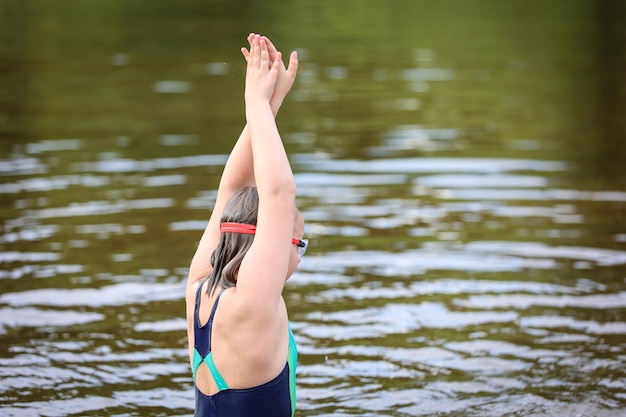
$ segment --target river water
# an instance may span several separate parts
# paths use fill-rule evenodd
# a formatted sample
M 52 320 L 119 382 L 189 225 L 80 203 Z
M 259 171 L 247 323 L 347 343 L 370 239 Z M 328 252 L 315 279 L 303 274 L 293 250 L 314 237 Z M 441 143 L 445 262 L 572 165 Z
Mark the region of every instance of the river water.
M 18 2 L 0 7 L 3 45 L 0 180 L 0 410 L 1 416 L 191 416 L 194 392 L 187 358 L 183 295 L 188 264 L 212 208 L 221 169 L 243 123 L 243 61 L 238 52 L 249 30 L 264 31 L 284 50 L 298 49 L 301 59 L 298 79 L 277 120 L 294 169 L 310 249 L 283 292 L 300 352 L 297 416 L 620 416 L 626 413 L 626 154 L 623 132 L 624 101 L 611 91 L 623 89 L 622 64 L 611 52 L 624 41 L 609 1 L 605 9 L 592 1 L 506 2 L 319 2 L 161 1 Z

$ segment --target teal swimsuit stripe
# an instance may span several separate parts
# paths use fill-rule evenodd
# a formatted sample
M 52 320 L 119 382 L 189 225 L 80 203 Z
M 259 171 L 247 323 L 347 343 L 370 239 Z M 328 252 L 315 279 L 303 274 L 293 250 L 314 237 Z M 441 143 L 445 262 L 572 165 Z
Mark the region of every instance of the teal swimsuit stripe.
M 201 363 L 205 362 L 211 374 L 218 389 L 218 392 L 224 390 L 229 389 L 229 387 L 217 369 L 212 356 L 212 352 L 209 352 L 203 359 L 198 351 L 194 349 L 194 355 L 192 372 L 194 383 L 196 380 L 196 376 L 197 370 Z
M 289 380 L 290 396 L 292 407 L 291 406 L 292 413 L 292 417 L 294 416 L 296 408 L 296 372 L 298 357 L 297 347 L 295 339 L 290 324 L 289 325 L 289 339 L 288 362 L 290 374 L 289 375 Z
M 212 356 L 212 352 L 210 352 L 203 358 L 195 348 L 194 353 L 192 372 L 194 383 L 196 379 L 197 370 L 202 362 L 205 362 L 214 380 L 219 392 L 230 388 L 225 381 L 221 374 L 217 369 Z M 290 390 L 292 405 L 292 409 L 295 410 L 296 386 L 296 372 L 298 356 L 296 343 L 290 324 L 289 326 L 289 345 L 287 362 L 289 366 L 290 374 Z

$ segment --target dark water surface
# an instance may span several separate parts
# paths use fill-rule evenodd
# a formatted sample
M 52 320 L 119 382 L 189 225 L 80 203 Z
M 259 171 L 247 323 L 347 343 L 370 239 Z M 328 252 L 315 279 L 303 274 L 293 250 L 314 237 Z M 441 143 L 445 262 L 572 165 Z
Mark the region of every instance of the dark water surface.
M 626 184 L 624 27 L 621 2 L 569 1 L 388 1 L 32 1 L 0 3 L 0 415 L 5 416 L 179 416 L 192 414 L 193 388 L 187 356 L 183 296 L 188 265 L 212 206 L 223 163 L 243 124 L 243 61 L 239 51 L 249 31 L 266 32 L 285 52 L 297 48 L 302 62 L 296 83 L 279 116 L 279 126 L 292 161 L 311 248 L 284 292 L 300 351 L 297 416 L 622 416 L 626 411 Z

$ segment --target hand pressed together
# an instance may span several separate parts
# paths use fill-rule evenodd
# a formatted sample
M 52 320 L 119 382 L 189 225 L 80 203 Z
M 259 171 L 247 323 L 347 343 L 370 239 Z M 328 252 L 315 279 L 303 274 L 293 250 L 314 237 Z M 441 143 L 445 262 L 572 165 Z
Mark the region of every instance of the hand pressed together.
M 269 103 L 274 91 L 278 75 L 281 57 L 280 53 L 275 54 L 274 60 L 270 60 L 267 44 L 259 35 L 254 35 L 251 40 L 250 52 L 247 61 L 247 65 L 245 87 L 245 94 L 246 106 L 251 105 Z
M 282 55 L 267 37 L 251 33 L 248 37 L 248 41 L 250 45 L 250 52 L 245 48 L 241 48 L 241 51 L 249 65 L 252 57 L 253 42 L 260 39 L 264 42 L 269 55 L 268 64 L 270 70 L 276 62 L 278 62 L 277 75 L 273 93 L 271 97 L 270 102 L 274 114 L 276 114 L 284 99 L 292 87 L 295 80 L 298 67 L 298 61 L 297 52 L 293 51 L 290 55 L 288 67 L 285 66 L 282 60 Z

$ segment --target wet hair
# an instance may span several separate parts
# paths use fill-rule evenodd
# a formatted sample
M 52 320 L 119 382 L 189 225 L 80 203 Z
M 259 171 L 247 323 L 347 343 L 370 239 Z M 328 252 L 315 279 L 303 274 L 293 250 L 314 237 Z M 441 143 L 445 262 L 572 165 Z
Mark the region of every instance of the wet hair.
M 238 233 L 221 233 L 219 242 L 211 257 L 211 263 L 213 270 L 208 278 L 207 292 L 212 295 L 217 288 L 227 289 L 236 285 L 236 275 L 243 259 L 254 239 L 254 235 Z M 257 225 L 259 199 L 256 187 L 245 187 L 234 193 L 225 205 L 224 210 L 220 219 L 220 223 L 230 222 Z

